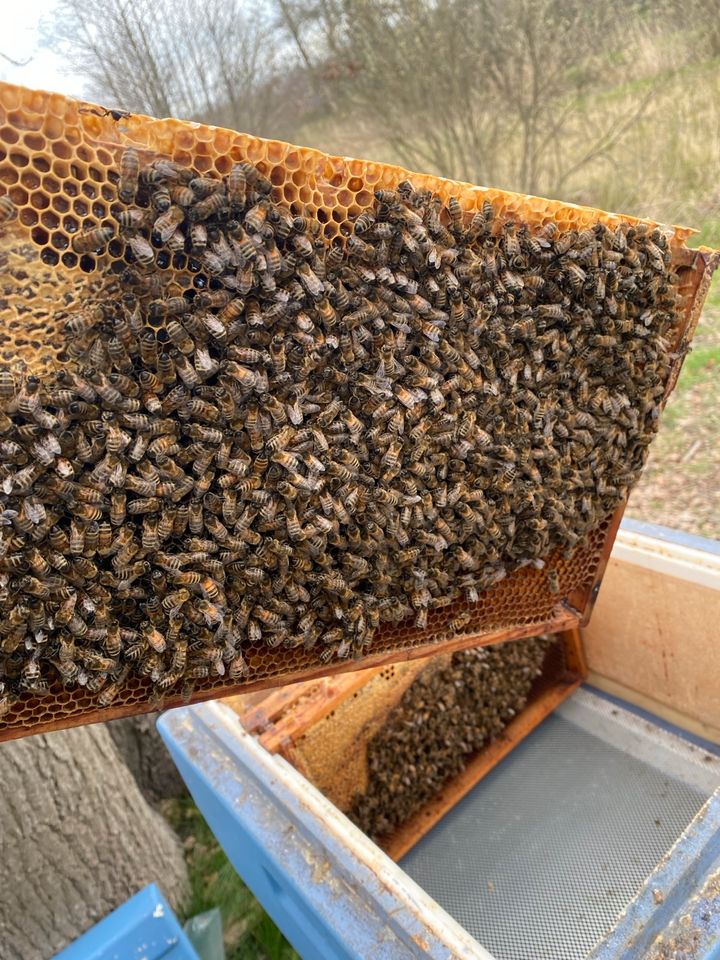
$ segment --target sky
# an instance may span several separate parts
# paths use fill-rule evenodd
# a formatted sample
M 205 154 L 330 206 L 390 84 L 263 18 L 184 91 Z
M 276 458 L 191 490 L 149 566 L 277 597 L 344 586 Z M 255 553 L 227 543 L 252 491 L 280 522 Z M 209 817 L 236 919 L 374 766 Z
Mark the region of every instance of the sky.
M 40 24 L 42 20 L 52 24 L 52 12 L 57 0 L 0 0 L 0 53 L 5 54 L 14 60 L 22 62 L 29 59 L 28 65 L 16 67 L 0 57 L 0 80 L 38 89 L 44 89 L 73 96 L 82 96 L 84 84 L 83 79 L 79 74 L 66 71 L 61 57 L 41 45 Z

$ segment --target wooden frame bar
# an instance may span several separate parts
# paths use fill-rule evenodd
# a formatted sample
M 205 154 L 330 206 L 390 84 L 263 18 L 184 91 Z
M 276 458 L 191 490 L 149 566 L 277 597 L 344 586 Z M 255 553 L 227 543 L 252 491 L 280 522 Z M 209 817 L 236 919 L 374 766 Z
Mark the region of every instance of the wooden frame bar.
M 464 796 L 582 683 L 587 671 L 580 630 L 574 627 L 561 632 L 564 669 L 540 678 L 525 707 L 498 738 L 473 755 L 461 773 L 450 781 L 439 793 L 389 836 L 380 840 L 379 845 L 395 860 L 399 860 Z M 242 695 L 225 702 L 238 713 L 243 728 L 255 735 L 268 752 L 279 754 L 305 774 L 306 766 L 296 745 L 304 735 L 381 672 L 383 668 L 377 667 L 294 685 L 270 693 L 259 701 L 250 705 Z M 426 665 L 418 664 L 418 672 Z

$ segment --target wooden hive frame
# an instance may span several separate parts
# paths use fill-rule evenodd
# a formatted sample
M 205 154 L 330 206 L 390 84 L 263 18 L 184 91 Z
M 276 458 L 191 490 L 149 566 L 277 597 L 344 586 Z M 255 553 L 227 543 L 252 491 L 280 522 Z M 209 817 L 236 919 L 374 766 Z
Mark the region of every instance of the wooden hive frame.
M 144 161 L 160 155 L 194 167 L 203 174 L 224 176 L 235 160 L 249 159 L 272 181 L 277 198 L 320 219 L 327 240 L 345 237 L 354 218 L 373 205 L 375 188 L 392 188 L 408 176 L 417 186 L 433 190 L 446 202 L 454 195 L 468 215 L 490 199 L 500 217 L 510 217 L 535 228 L 554 220 L 561 231 L 603 222 L 611 227 L 639 219 L 409 172 L 396 166 L 327 155 L 318 151 L 200 124 L 120 114 L 60 95 L 0 83 L 0 193 L 6 193 L 18 209 L 18 219 L 0 226 L 0 268 L 9 278 L 22 277 L 22 286 L 8 282 L 0 319 L 0 363 L 21 363 L 39 373 L 56 368 L 62 345 L 62 319 L 55 309 L 62 295 L 76 295 L 98 281 L 104 258 L 82 265 L 69 249 L 72 231 L 104 222 L 114 200 L 118 161 L 127 145 L 136 147 Z M 430 612 L 426 630 L 409 623 L 380 625 L 369 653 L 360 660 L 319 664 L 316 651 L 247 648 L 248 678 L 235 684 L 216 676 L 199 682 L 191 700 L 197 701 L 365 668 L 374 668 L 432 654 L 572 628 L 588 620 L 623 511 L 623 506 L 598 525 L 568 558 L 558 552 L 545 559 L 548 568 L 557 571 L 560 593 L 549 592 L 545 572 L 524 566 L 481 594 L 477 604 L 451 598 Z M 84 688 L 65 689 L 59 685 L 44 698 L 25 693 L 0 722 L 0 740 L 150 711 L 150 680 L 133 675 L 115 703 L 102 709 Z M 673 349 L 678 353 L 664 395 L 672 391 L 702 308 L 719 254 L 708 249 L 692 250 L 685 246 L 692 230 L 675 226 L 669 239 L 682 301 Z M 448 622 L 464 609 L 472 615 L 463 632 L 447 630 Z M 180 693 L 172 693 L 163 701 L 166 708 L 183 703 Z
M 350 807 L 354 793 L 360 792 L 367 781 L 367 745 L 420 672 L 445 657 L 441 655 L 384 667 L 379 666 L 350 673 L 297 683 L 262 694 L 252 693 L 229 698 L 223 701 L 238 714 L 241 725 L 256 737 L 268 752 L 284 757 L 345 813 Z M 550 652 L 540 677 L 534 682 L 526 705 L 497 738 L 470 756 L 462 772 L 450 780 L 434 797 L 378 844 L 395 860 L 401 859 L 440 819 L 581 684 L 587 673 L 580 631 L 576 627 L 558 634 L 559 654 Z

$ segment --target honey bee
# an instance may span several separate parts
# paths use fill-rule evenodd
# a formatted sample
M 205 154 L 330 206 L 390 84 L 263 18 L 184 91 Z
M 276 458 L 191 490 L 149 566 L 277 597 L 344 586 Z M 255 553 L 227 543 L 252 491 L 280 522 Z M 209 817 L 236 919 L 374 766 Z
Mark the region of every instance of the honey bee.
M 87 232 L 74 235 L 72 239 L 72 248 L 76 253 L 81 254 L 96 253 L 105 248 L 114 235 L 113 228 L 106 226 L 93 229 Z
M 122 526 L 125 520 L 126 514 L 126 494 L 122 491 L 114 491 L 111 496 L 110 513 L 110 523 L 114 526 Z
M 244 206 L 246 201 L 247 181 L 246 165 L 241 163 L 235 163 L 232 167 L 227 180 L 227 193 L 231 208 L 240 208 Z
M 0 199 L 0 224 L 6 223 L 14 219 L 19 215 L 16 207 L 11 198 L 4 194 Z
M 562 305 L 555 303 L 551 303 L 547 304 L 540 304 L 537 309 L 539 316 L 550 318 L 555 320 L 562 321 L 565 315 Z
M 121 201 L 126 204 L 130 204 L 134 202 L 138 188 L 140 167 L 139 154 L 132 148 L 126 148 L 122 156 L 120 164 L 120 177 L 118 189 L 118 196 Z
M 226 197 L 224 189 L 217 189 L 195 204 L 188 212 L 189 218 L 193 221 L 201 221 L 206 220 L 218 213 L 226 205 Z
M 129 231 L 139 230 L 149 225 L 149 211 L 145 209 L 137 207 L 132 207 L 128 209 L 120 211 L 115 214 L 115 218 L 122 231 L 128 232 Z
M 157 213 L 164 213 L 170 207 L 172 200 L 169 189 L 164 183 L 160 182 L 154 191 L 152 197 L 152 206 Z
M 179 205 L 168 204 L 155 221 L 152 229 L 157 233 L 161 242 L 166 243 L 185 219 L 185 212 Z M 134 253 L 136 252 L 134 246 L 130 242 Z M 139 262 L 143 262 L 139 256 L 138 255 Z
M 224 186 L 223 181 L 210 177 L 197 176 L 189 180 L 189 185 L 194 195 L 198 198 L 202 199 L 213 194 L 224 190 Z
M 269 208 L 269 203 L 265 200 L 261 200 L 248 210 L 244 217 L 245 226 L 254 233 L 260 233 L 265 223 Z
M 140 236 L 132 236 L 128 238 L 128 243 L 133 254 L 139 263 L 145 266 L 149 266 L 154 264 L 155 260 L 153 248 L 145 238 Z
M 451 228 L 454 231 L 458 231 L 462 228 L 463 212 L 458 200 L 456 197 L 451 197 L 448 202 L 448 212 Z
M 201 255 L 206 251 L 207 245 L 207 230 L 205 224 L 198 222 L 193 222 L 190 226 L 189 236 L 191 249 L 194 254 Z

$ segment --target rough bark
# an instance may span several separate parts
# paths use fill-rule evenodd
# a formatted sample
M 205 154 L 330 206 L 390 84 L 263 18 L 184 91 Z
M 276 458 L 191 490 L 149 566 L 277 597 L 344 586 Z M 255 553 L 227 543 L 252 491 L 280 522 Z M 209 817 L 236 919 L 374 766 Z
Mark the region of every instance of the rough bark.
M 159 814 L 147 804 L 104 727 L 94 726 L 28 738 L 0 745 L 0 860 L 3 866 L 3 888 L 0 900 L 0 954 L 3 960 L 37 960 L 50 957 L 149 882 L 155 881 L 175 907 L 183 900 L 189 886 L 179 840 Z
M 116 747 L 133 776 L 146 799 L 154 803 L 163 799 L 179 797 L 187 792 L 183 781 L 155 726 L 157 715 L 153 714 L 113 721 L 106 725 Z

